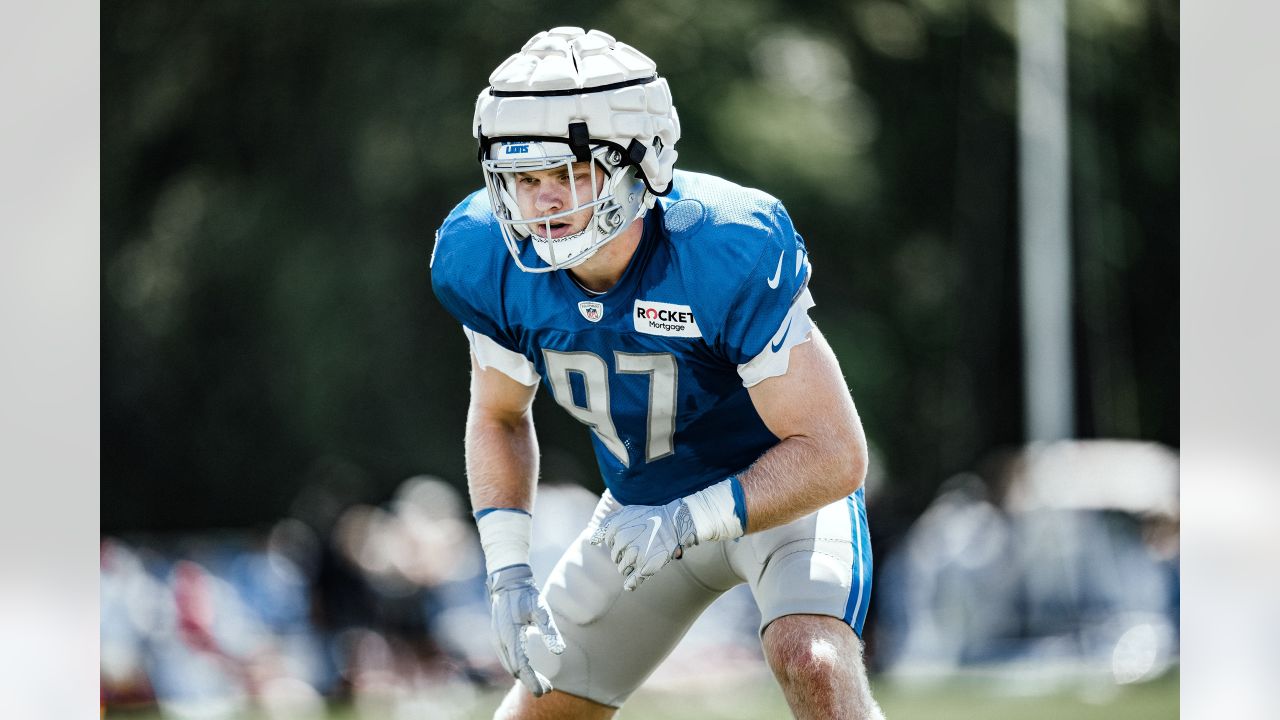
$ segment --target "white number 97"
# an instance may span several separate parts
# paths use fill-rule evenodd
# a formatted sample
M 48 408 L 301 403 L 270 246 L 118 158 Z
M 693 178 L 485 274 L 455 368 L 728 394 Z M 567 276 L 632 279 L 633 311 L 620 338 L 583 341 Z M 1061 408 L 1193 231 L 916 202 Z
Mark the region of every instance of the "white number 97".
M 603 444 L 624 466 L 629 466 L 627 448 L 617 431 L 610 412 L 608 367 L 602 357 L 587 351 L 565 352 L 543 349 L 544 359 L 555 400 L 575 418 L 592 429 Z M 671 353 L 638 354 L 614 352 L 614 362 L 619 374 L 649 375 L 649 391 L 645 461 L 650 462 L 672 454 L 677 393 L 677 362 Z M 585 392 L 585 407 L 574 402 L 570 378 L 571 372 L 582 376 Z

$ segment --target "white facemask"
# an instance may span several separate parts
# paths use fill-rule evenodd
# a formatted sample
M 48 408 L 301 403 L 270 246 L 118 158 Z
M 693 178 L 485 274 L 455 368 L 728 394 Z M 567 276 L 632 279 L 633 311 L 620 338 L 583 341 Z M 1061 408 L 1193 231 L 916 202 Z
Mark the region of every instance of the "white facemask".
M 482 164 L 492 206 L 508 248 L 522 271 L 537 272 L 571 268 L 584 262 L 606 243 L 616 237 L 636 219 L 643 216 L 646 209 L 644 184 L 636 176 L 636 167 L 621 167 L 622 152 L 605 144 L 597 144 L 591 149 L 593 174 L 588 180 L 593 191 L 586 202 L 577 201 L 577 187 L 570 193 L 575 204 L 548 215 L 532 218 L 522 217 L 514 192 L 516 173 L 548 170 L 563 167 L 571 171 L 576 158 L 567 143 L 530 141 L 500 141 L 492 144 Z M 591 217 L 584 229 L 575 234 L 557 238 L 550 238 L 552 222 L 581 212 L 591 212 Z M 531 241 L 545 267 L 528 267 L 520 259 L 520 242 Z M 539 232 L 534 232 L 532 227 L 540 225 Z

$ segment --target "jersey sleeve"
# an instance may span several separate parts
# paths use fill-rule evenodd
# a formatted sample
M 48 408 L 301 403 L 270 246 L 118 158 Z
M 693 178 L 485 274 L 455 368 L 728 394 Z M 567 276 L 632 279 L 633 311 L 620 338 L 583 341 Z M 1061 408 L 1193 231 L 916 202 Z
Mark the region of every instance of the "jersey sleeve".
M 808 337 L 807 309 L 813 304 L 807 293 L 811 270 L 803 239 L 796 231 L 789 216 L 780 202 L 775 202 L 769 213 L 761 221 L 764 231 L 756 240 L 761 247 L 756 263 L 741 277 L 736 293 L 726 309 L 719 344 L 727 359 L 736 365 L 746 365 L 759 358 L 772 347 L 776 353 Z M 794 322 L 796 314 L 804 315 L 799 327 Z M 751 382 L 744 375 L 744 384 L 755 384 L 761 377 Z M 791 329 L 787 330 L 788 317 L 793 319 Z M 785 360 L 781 368 L 785 373 Z
M 768 378 L 784 375 L 789 367 L 790 349 L 808 340 L 813 326 L 807 312 L 815 303 L 807 286 L 795 300 L 774 336 L 762 351 L 749 361 L 738 365 L 737 369 L 744 387 L 751 387 Z
M 518 343 L 506 325 L 502 308 L 502 280 L 504 268 L 500 264 L 505 258 L 506 250 L 485 203 L 483 208 L 479 192 L 465 200 L 451 212 L 437 232 L 430 264 L 432 289 L 440 304 L 468 330 L 488 338 L 506 351 L 520 353 Z
M 539 378 L 535 366 L 523 355 L 507 349 L 488 336 L 475 332 L 464 325 L 464 332 L 468 340 L 472 354 L 481 368 L 491 368 L 499 371 L 523 385 L 530 387 L 538 384 Z

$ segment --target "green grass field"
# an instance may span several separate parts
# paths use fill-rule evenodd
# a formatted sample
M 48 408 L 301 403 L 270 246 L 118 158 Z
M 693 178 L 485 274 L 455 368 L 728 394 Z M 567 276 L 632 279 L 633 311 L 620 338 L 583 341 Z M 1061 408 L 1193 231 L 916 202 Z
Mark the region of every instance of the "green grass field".
M 1016 685 L 996 677 L 971 676 L 928 686 L 880 678 L 873 681 L 874 692 L 889 720 L 1172 720 L 1179 717 L 1179 677 L 1176 670 L 1148 683 L 1120 686 L 1084 681 L 1053 681 L 1054 690 L 1032 694 L 1025 685 Z M 781 693 L 770 677 L 761 677 L 754 681 L 713 691 L 640 690 L 617 716 L 622 720 L 771 720 L 791 717 Z M 422 720 L 432 720 L 432 712 L 426 708 L 417 713 L 402 706 L 398 712 L 359 711 L 353 706 L 331 707 L 327 720 L 387 720 L 411 717 Z M 452 720 L 487 720 L 502 698 L 502 691 L 480 693 L 466 714 L 445 713 Z M 162 716 L 154 710 L 106 713 L 106 717 L 134 720 L 159 720 Z M 244 720 L 265 720 L 266 715 L 248 714 Z
M 1169 720 L 1179 717 L 1179 679 L 1176 670 L 1152 682 L 1128 686 L 1073 684 L 1062 684 L 1056 691 L 1032 695 L 1001 681 L 974 677 L 926 687 L 879 679 L 873 681 L 873 691 L 888 720 Z M 644 691 L 637 693 L 617 717 L 624 719 L 669 718 L 673 720 L 752 719 L 790 718 L 790 714 L 780 691 L 771 679 L 763 678 L 759 682 L 712 697 L 710 693 L 689 695 Z

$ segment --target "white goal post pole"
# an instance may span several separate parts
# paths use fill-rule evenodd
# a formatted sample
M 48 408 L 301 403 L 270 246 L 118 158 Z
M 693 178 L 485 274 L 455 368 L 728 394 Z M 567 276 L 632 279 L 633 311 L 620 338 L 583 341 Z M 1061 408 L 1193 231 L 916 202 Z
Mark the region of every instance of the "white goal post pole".
M 1019 196 L 1020 228 L 1021 302 L 1023 328 L 1025 436 L 1026 441 L 1049 441 L 1073 437 L 1075 421 L 1071 308 L 1070 190 L 1065 0 L 1018 0 Z

